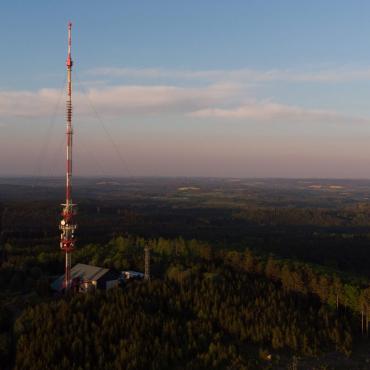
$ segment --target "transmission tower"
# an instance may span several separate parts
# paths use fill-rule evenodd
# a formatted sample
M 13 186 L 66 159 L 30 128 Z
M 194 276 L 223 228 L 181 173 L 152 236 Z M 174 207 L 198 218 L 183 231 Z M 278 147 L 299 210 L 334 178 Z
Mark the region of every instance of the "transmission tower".
M 150 280 L 150 249 L 148 245 L 146 245 L 144 249 L 145 257 L 145 266 L 144 275 L 144 279 L 148 281 Z
M 72 123 L 72 80 L 71 75 L 73 62 L 71 56 L 71 35 L 72 23 L 68 22 L 68 51 L 66 63 L 67 71 L 67 89 L 66 112 L 66 200 L 64 204 L 62 204 L 63 208 L 62 213 L 62 219 L 60 223 L 61 236 L 60 247 L 65 255 L 65 264 L 64 287 L 65 291 L 68 291 L 71 287 L 71 255 L 74 249 L 75 240 L 74 233 L 77 227 L 73 220 L 75 213 L 75 205 L 72 201 L 72 138 L 73 134 Z

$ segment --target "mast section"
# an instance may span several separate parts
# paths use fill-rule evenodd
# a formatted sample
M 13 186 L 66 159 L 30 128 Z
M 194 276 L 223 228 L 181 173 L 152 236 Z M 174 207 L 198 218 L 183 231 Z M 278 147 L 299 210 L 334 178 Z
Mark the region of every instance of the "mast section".
M 75 213 L 75 205 L 72 201 L 72 139 L 73 135 L 72 120 L 72 77 L 71 75 L 73 62 L 71 55 L 71 37 L 72 23 L 68 22 L 68 51 L 66 63 L 67 69 L 67 88 L 66 111 L 66 202 L 63 204 L 62 219 L 60 223 L 61 236 L 60 247 L 65 254 L 65 264 L 64 287 L 65 291 L 69 290 L 71 286 L 71 254 L 74 249 L 75 240 L 74 233 L 77 227 L 73 220 Z

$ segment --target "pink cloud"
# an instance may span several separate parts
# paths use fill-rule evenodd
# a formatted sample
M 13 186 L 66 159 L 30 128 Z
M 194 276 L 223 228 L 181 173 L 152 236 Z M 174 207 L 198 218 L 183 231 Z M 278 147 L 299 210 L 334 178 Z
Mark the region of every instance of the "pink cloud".
M 208 108 L 199 110 L 191 113 L 191 116 L 201 118 L 238 119 L 247 119 L 261 121 L 307 122 L 345 122 L 370 123 L 370 119 L 346 116 L 330 110 L 310 109 L 289 105 L 285 105 L 268 101 L 257 102 L 253 101 L 243 105 L 238 106 L 234 108 Z
M 197 88 L 187 88 L 163 85 L 155 86 L 136 85 L 128 86 L 118 86 L 98 88 L 91 88 L 84 93 L 80 91 L 73 92 L 74 109 L 80 114 L 91 114 L 92 105 L 105 115 L 118 116 L 126 114 L 171 113 L 186 113 L 203 108 L 207 106 L 221 104 L 237 94 L 238 86 L 230 85 L 213 85 Z M 63 95 L 57 89 L 42 89 L 38 91 L 0 91 L 0 116 L 41 117 L 50 115 L 57 103 Z M 60 113 L 65 112 L 61 108 Z

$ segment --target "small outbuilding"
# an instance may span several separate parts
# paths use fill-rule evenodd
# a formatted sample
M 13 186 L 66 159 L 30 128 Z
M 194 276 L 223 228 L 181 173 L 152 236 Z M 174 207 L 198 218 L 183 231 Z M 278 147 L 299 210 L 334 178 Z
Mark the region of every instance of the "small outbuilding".
M 80 263 L 74 266 L 71 270 L 72 287 L 78 291 L 83 292 L 99 289 L 105 290 L 113 287 L 119 285 L 120 273 L 111 269 L 94 266 Z M 63 286 L 64 280 L 64 274 L 57 279 L 51 285 L 52 289 L 58 292 L 62 292 L 64 288 Z

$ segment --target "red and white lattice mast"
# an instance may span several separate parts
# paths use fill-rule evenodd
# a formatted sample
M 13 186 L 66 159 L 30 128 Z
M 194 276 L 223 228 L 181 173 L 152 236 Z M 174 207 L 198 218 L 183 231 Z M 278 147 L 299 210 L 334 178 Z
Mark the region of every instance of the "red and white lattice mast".
M 66 200 L 64 205 L 63 203 L 62 219 L 60 223 L 61 236 L 60 247 L 65 255 L 65 264 L 64 287 L 65 291 L 68 291 L 71 287 L 71 255 L 74 249 L 75 239 L 74 233 L 77 227 L 73 220 L 75 213 L 75 204 L 73 204 L 71 195 L 72 187 L 71 181 L 72 179 L 72 138 L 73 134 L 72 123 L 72 84 L 71 75 L 73 62 L 71 56 L 71 35 L 72 23 L 69 21 L 68 28 L 68 53 L 66 62 L 67 70 L 67 89 L 66 112 Z

